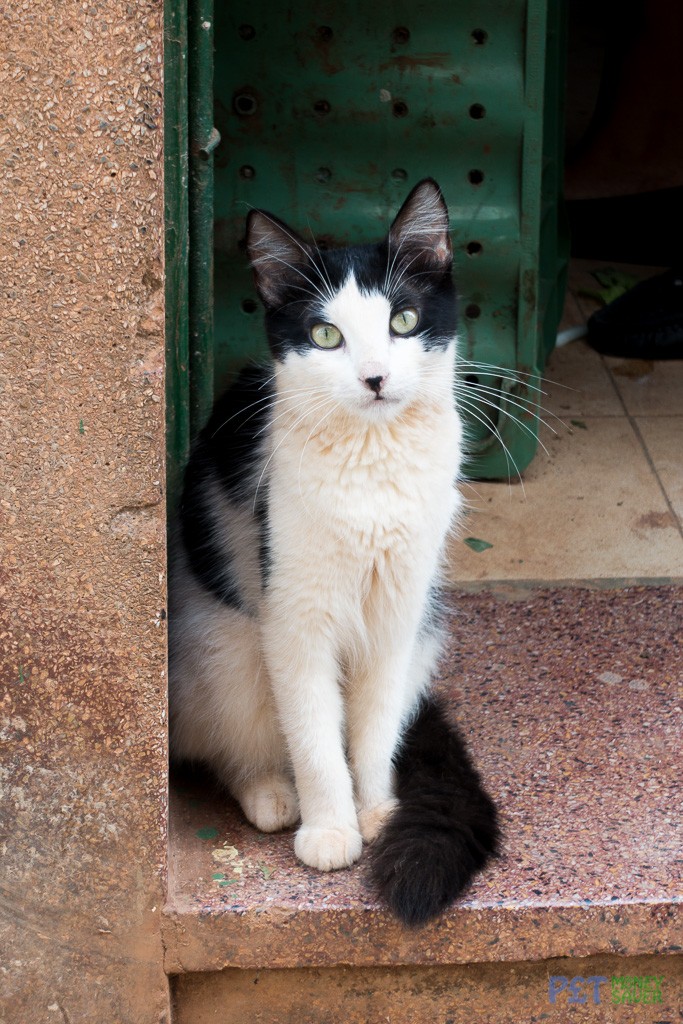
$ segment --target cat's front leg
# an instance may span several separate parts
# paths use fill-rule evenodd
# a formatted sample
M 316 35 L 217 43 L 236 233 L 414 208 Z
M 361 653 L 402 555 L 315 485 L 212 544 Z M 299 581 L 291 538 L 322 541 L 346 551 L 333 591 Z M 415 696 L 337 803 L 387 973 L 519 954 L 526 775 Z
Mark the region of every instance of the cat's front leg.
M 350 680 L 348 699 L 348 727 L 350 756 L 355 784 L 359 826 L 364 840 L 369 842 L 375 839 L 398 803 L 394 793 L 393 759 L 407 721 L 419 695 L 428 684 L 439 653 L 440 639 L 437 633 L 423 634 L 412 639 L 413 630 L 408 628 L 401 639 L 395 633 L 387 652 L 376 656 Z
M 404 651 L 399 655 L 385 657 L 382 664 L 355 675 L 349 684 L 348 703 L 349 752 L 355 784 L 356 802 L 360 829 L 365 841 L 372 841 L 378 834 L 397 803 L 394 793 L 392 759 L 398 743 L 405 710 L 404 692 L 410 653 Z
M 286 738 L 294 771 L 301 813 L 301 824 L 295 839 L 295 853 L 307 865 L 326 871 L 349 866 L 359 858 L 362 848 L 351 778 L 344 750 L 344 709 L 339 683 L 339 668 L 331 640 L 311 622 L 294 622 L 288 616 L 285 622 L 281 610 L 265 619 L 263 645 L 281 726 Z

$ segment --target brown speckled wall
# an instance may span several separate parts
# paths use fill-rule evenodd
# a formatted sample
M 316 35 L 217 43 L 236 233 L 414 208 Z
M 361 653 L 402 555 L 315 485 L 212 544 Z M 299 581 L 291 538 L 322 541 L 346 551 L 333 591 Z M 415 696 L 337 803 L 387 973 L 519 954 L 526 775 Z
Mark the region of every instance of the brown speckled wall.
M 14 0 L 0 9 L 0 418 L 0 621 L 2 788 L 0 855 L 3 1020 L 28 1024 L 161 1022 L 169 1013 L 158 925 L 163 900 L 166 833 L 164 435 L 163 346 L 162 4 L 150 0 L 95 2 Z

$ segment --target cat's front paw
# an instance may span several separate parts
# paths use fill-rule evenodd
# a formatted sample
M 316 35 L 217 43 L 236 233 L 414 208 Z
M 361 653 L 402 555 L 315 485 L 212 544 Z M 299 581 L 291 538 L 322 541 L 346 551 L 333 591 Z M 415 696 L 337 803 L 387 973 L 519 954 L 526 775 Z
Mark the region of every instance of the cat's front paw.
M 307 826 L 302 826 L 296 834 L 295 843 L 295 852 L 298 858 L 308 865 L 323 871 L 328 871 L 348 867 L 360 858 L 362 848 L 362 838 L 360 833 L 351 826 L 342 826 L 334 828 L 326 828 Z
M 358 814 L 359 827 L 363 838 L 366 842 L 372 842 L 380 833 L 385 823 L 398 805 L 398 800 L 395 798 L 391 798 L 372 807 L 359 809 Z

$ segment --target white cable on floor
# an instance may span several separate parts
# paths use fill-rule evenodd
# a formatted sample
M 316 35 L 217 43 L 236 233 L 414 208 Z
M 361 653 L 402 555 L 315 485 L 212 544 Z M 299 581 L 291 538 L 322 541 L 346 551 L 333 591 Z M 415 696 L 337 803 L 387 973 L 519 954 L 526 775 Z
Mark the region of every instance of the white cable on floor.
M 561 347 L 571 342 L 586 336 L 587 332 L 587 325 L 583 324 L 568 328 L 558 333 L 556 340 L 556 347 Z

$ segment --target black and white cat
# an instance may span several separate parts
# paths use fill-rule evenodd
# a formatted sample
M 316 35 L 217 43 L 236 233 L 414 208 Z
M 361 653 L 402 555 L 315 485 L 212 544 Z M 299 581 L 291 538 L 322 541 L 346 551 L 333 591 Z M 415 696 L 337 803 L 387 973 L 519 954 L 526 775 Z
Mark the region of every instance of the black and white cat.
M 497 849 L 496 812 L 453 726 L 428 690 L 440 650 L 437 598 L 443 545 L 462 504 L 455 483 L 462 456 L 462 429 L 454 399 L 456 304 L 446 206 L 437 184 L 428 178 L 413 188 L 382 243 L 320 252 L 270 214 L 252 210 L 247 222 L 247 246 L 262 304 L 273 365 L 246 369 L 220 402 L 195 445 L 186 473 L 172 586 L 171 737 L 174 756 L 207 763 L 234 794 L 249 821 L 264 832 L 297 824 L 295 852 L 304 863 L 324 871 L 346 867 L 359 859 L 364 841 L 371 843 L 371 871 L 380 893 L 404 922 L 420 923 L 447 907 Z

